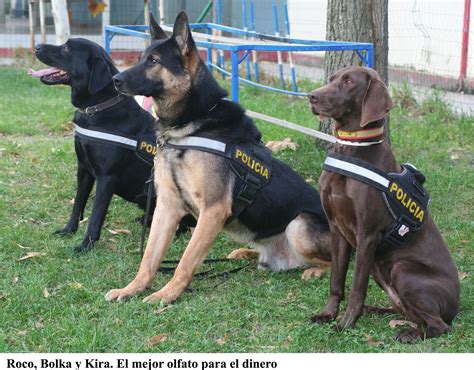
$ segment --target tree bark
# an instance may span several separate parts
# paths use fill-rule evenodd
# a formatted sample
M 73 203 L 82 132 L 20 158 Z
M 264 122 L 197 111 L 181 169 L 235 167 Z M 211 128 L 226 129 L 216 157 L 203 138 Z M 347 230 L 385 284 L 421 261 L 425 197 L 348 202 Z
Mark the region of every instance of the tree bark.
M 63 44 L 69 39 L 70 35 L 70 30 L 67 6 L 66 0 L 52 0 L 51 4 L 52 8 L 52 13 L 55 25 L 56 40 L 57 44 Z
M 374 44 L 374 68 L 380 75 L 383 81 L 388 85 L 388 0 L 328 0 L 326 36 L 327 40 L 339 41 L 362 42 L 369 42 Z M 325 63 L 325 76 L 326 80 L 337 70 L 346 66 L 363 65 L 363 63 L 355 52 L 349 51 L 335 51 L 333 52 L 326 52 Z M 325 132 L 330 132 L 330 122 L 328 121 L 320 124 L 320 129 Z M 388 137 L 388 118 L 385 123 Z

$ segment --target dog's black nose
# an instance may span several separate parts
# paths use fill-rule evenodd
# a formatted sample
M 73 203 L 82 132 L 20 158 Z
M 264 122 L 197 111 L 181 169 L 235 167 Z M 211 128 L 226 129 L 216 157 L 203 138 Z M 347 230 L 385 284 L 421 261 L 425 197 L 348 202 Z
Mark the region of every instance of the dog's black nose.
M 311 103 L 316 103 L 320 100 L 319 99 L 320 94 L 316 91 L 311 92 L 308 96 L 308 97 Z
M 123 76 L 121 73 L 119 73 L 115 75 L 114 74 L 113 79 L 114 85 L 117 87 L 121 86 L 123 82 L 124 81 Z
M 42 45 L 40 44 L 36 44 L 35 47 L 35 52 L 37 52 L 41 50 Z

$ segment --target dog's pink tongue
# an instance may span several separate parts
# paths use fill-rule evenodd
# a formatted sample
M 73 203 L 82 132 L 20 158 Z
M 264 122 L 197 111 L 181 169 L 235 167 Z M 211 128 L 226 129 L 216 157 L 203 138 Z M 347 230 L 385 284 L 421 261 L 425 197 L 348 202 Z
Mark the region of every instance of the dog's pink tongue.
M 43 69 L 36 71 L 32 69 L 29 69 L 27 74 L 33 77 L 38 77 L 38 78 L 55 73 L 60 71 L 60 69 L 54 67 L 50 67 L 50 68 Z

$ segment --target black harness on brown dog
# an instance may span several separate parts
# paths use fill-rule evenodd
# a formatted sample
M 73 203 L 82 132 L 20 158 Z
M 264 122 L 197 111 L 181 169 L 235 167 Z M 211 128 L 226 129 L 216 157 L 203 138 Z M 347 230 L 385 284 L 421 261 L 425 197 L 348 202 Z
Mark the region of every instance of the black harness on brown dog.
M 377 250 L 378 254 L 383 253 L 389 246 L 398 247 L 404 245 L 413 232 L 420 230 L 423 226 L 428 215 L 428 208 L 430 197 L 428 193 L 424 188 L 425 176 L 412 165 L 407 163 L 401 165 L 402 169 L 402 173 L 385 173 L 369 163 L 347 156 L 336 153 L 330 153 L 323 164 L 323 169 L 332 172 L 337 173 L 355 179 L 380 190 L 384 201 L 395 222 L 392 226 L 385 234 Z

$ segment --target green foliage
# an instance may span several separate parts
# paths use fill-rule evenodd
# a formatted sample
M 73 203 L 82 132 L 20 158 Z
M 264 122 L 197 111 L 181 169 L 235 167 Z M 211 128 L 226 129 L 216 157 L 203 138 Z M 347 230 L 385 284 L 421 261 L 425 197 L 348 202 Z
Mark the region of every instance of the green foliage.
M 166 352 L 472 352 L 474 323 L 473 304 L 473 223 L 474 185 L 472 147 L 474 141 L 473 118 L 452 116 L 446 120 L 446 112 L 430 104 L 424 105 L 419 117 L 413 118 L 398 106 L 392 113 L 392 144 L 399 160 L 412 162 L 427 175 L 427 187 L 432 196 L 431 210 L 451 250 L 459 270 L 468 274 L 461 282 L 461 312 L 454 322 L 452 333 L 411 346 L 398 344 L 393 338 L 398 331 L 388 328 L 388 321 L 403 318 L 399 315 L 373 315 L 361 317 L 355 329 L 337 333 L 331 325 L 317 326 L 309 323 L 309 317 L 323 308 L 328 294 L 329 274 L 319 280 L 301 281 L 301 270 L 278 273 L 258 270 L 254 264 L 231 276 L 215 288 L 184 293 L 178 301 L 163 311 L 160 306 L 141 303 L 147 292 L 122 303 L 108 303 L 103 296 L 111 288 L 123 287 L 135 276 L 140 260 L 138 249 L 141 226 L 134 220 L 143 213 L 132 205 L 114 196 L 100 242 L 95 250 L 80 256 L 73 255 L 72 248 L 80 242 L 87 224 L 83 223 L 75 236 L 63 238 L 53 237 L 52 232 L 65 224 L 71 210 L 75 187 L 75 159 L 72 136 L 63 136 L 73 113 L 67 88 L 47 87 L 18 70 L 4 68 L 0 70 L 0 249 L 0 352 Z M 245 87 L 240 95 L 244 107 L 314 128 L 319 124 L 309 110 L 306 99 L 296 99 Z M 277 154 L 313 184 L 317 183 L 325 153 L 315 147 L 313 139 L 263 122 L 257 122 L 267 141 L 290 137 L 301 146 L 297 151 L 286 150 Z M 210 257 L 221 257 L 241 246 L 222 234 L 211 251 Z M 388 306 L 388 301 L 384 293 L 371 280 L 367 297 L 367 304 Z M 184 236 L 172 242 L 167 258 L 179 258 L 189 238 Z M 152 290 L 158 290 L 170 279 L 170 275 L 158 273 Z M 191 286 L 206 288 L 218 282 L 212 279 L 195 279 Z M 166 341 L 152 346 L 149 338 L 161 334 L 168 334 Z M 29 252 L 39 252 L 45 255 L 21 261 L 17 260 Z M 216 265 L 216 271 L 223 271 L 238 263 Z M 128 229 L 131 233 L 114 235 L 107 230 Z M 91 213 L 89 200 L 86 217 Z

